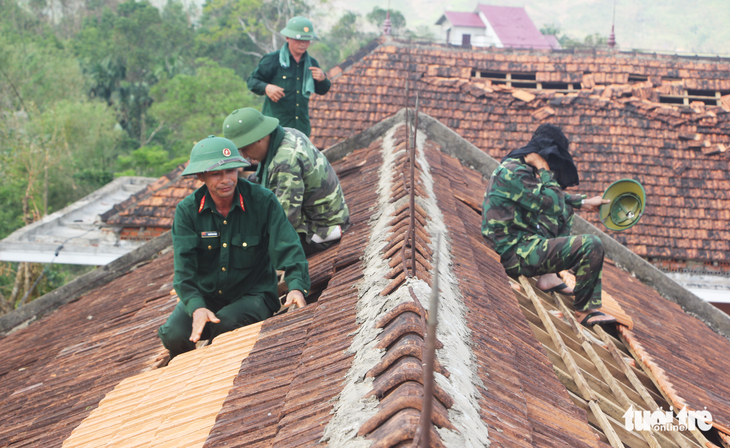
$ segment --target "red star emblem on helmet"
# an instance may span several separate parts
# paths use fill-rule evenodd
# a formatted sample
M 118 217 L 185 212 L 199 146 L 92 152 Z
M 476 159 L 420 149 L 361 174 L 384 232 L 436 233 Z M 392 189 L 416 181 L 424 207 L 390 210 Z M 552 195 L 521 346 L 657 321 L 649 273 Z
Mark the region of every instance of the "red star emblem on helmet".
M 224 148 L 222 152 L 225 157 L 229 157 L 231 154 L 231 150 L 227 148 Z

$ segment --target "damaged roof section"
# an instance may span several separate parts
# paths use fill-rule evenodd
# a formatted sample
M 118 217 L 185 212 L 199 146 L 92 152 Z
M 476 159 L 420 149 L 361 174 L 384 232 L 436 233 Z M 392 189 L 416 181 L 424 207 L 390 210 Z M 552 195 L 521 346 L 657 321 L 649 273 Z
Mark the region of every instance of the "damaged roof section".
M 479 206 L 486 184 L 480 171 L 460 163 L 472 146 L 456 136 L 444 145 L 444 126 L 432 121 L 419 127 L 413 179 L 409 178 L 410 160 L 405 151 L 403 113 L 377 124 L 368 135 L 353 138 L 355 147 L 334 164 L 350 207 L 352 226 L 339 243 L 309 258 L 315 302 L 300 310 L 285 312 L 260 324 L 231 333 L 176 363 L 161 368 L 164 351 L 154 333 L 177 303 L 171 292 L 172 256 L 165 255 L 57 310 L 51 315 L 3 338 L 0 398 L 11 404 L 1 409 L 0 445 L 54 447 L 75 440 L 95 446 L 94 430 L 120 423 L 103 410 L 108 403 L 133 403 L 135 393 L 148 397 L 177 395 L 184 381 L 191 399 L 216 391 L 220 410 L 190 408 L 166 417 L 159 401 L 133 416 L 137 432 L 130 427 L 130 435 L 165 434 L 164 440 L 174 445 L 173 433 L 194 435 L 196 446 L 267 447 L 332 446 L 402 446 L 411 440 L 422 401 L 422 319 L 426 313 L 435 250 L 442 261 L 439 274 L 441 297 L 436 379 L 436 414 L 432 418 L 435 445 L 511 447 L 605 447 L 589 405 L 576 399 L 554 367 L 553 354 L 533 330 L 536 320 L 527 317 L 498 259 L 481 235 Z M 730 351 L 730 342 L 608 261 L 604 273 L 604 287 L 633 323 L 632 335 L 665 376 L 655 392 L 657 404 L 671 386 L 690 408 L 708 408 L 720 431 L 730 419 L 727 402 L 730 367 L 724 354 Z M 193 369 L 204 368 L 207 355 L 211 362 L 224 362 L 229 370 L 186 382 Z M 413 190 L 414 226 L 401 224 L 398 219 Z M 548 319 L 572 341 L 570 324 L 552 313 Z M 241 362 L 216 355 L 221 350 L 240 356 Z M 707 344 L 691 344 L 684 335 L 704 340 Z M 181 380 L 170 385 L 158 381 L 168 376 Z M 442 248 L 435 248 L 435 234 L 442 234 Z M 624 446 L 641 446 L 629 435 Z M 344 155 L 334 148 L 328 153 L 334 159 Z
M 498 161 L 509 151 L 525 144 L 540 123 L 548 122 L 561 126 L 571 141 L 571 150 L 581 175 L 580 191 L 590 195 L 601 194 L 611 183 L 622 178 L 632 178 L 644 184 L 649 202 L 641 222 L 630 230 L 612 235 L 640 256 L 652 259 L 698 260 L 707 264 L 706 270 L 728 270 L 730 259 L 730 150 L 730 62 L 724 59 L 595 52 L 583 53 L 493 49 L 468 50 L 382 39 L 379 45 L 341 69 L 332 69 L 336 76 L 329 94 L 312 99 L 312 140 L 319 146 L 328 146 L 369 127 L 398 111 L 418 90 L 421 111 L 437 119 Z M 664 102 L 674 96 L 687 98 L 687 105 Z M 587 220 L 598 225 L 597 215 L 583 214 Z

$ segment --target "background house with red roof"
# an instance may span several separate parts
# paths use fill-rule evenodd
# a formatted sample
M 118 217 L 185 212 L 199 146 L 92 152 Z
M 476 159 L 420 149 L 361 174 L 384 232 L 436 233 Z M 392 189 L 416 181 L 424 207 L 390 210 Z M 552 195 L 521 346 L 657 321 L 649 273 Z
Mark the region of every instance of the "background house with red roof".
M 441 26 L 441 40 L 450 45 L 469 47 L 499 47 L 545 49 L 560 49 L 560 46 L 554 36 L 544 36 L 534 24 L 523 7 L 509 7 L 478 4 L 474 12 L 465 12 L 445 11 L 435 24 Z

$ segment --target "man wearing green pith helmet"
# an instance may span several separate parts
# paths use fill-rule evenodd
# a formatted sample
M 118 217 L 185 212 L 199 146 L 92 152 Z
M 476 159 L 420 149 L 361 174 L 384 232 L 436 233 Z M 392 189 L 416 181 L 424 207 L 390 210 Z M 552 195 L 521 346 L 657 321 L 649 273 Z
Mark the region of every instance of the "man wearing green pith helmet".
M 265 116 L 253 108 L 244 108 L 232 112 L 225 120 L 223 126 L 223 134 L 234 143 L 242 156 L 259 163 L 256 176 L 262 186 L 272 191 L 279 200 L 291 224 L 299 235 L 304 250 L 307 255 L 323 250 L 337 242 L 350 225 L 349 212 L 339 180 L 334 170 L 326 158 L 303 133 L 295 129 L 282 127 L 278 119 Z
M 262 111 L 264 115 L 277 118 L 282 126 L 297 129 L 309 138 L 311 130 L 309 115 L 309 99 L 312 93 L 323 95 L 329 91 L 331 84 L 315 59 L 306 52 L 312 39 L 317 38 L 311 21 L 303 17 L 293 17 L 281 32 L 288 42 L 278 50 L 263 56 L 258 65 L 247 80 L 248 88 L 257 95 L 266 95 Z
M 192 150 L 189 164 L 182 175 L 194 175 L 205 184 L 178 204 L 172 228 L 174 256 L 174 288 L 180 300 L 165 324 L 160 327 L 158 334 L 171 357 L 192 350 L 200 339 L 212 339 L 225 332 L 267 319 L 281 308 L 278 295 L 276 270 L 284 271 L 289 291 L 285 305 L 306 306 L 304 298 L 310 286 L 307 262 L 296 234 L 277 199 L 269 190 L 238 177 L 238 168 L 250 165 L 238 152 L 234 143 L 224 138 L 211 136 L 197 143 Z

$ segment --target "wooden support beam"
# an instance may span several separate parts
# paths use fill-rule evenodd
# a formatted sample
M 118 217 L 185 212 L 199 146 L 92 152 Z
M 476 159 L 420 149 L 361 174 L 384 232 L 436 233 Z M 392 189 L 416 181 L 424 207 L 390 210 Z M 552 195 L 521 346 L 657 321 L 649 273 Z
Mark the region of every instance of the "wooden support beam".
M 621 406 L 624 413 L 634 404 L 630 400 L 613 375 L 608 370 L 602 359 L 595 352 L 591 343 L 583 334 L 583 327 L 577 321 L 573 314 L 555 293 L 554 298 L 557 305 L 582 343 L 582 347 L 593 363 L 617 400 Z M 651 431 L 638 431 L 651 448 L 661 448 Z
M 526 277 L 520 275 L 519 280 L 522 286 L 535 307 L 542 322 L 556 347 L 580 393 L 581 397 L 588 402 L 591 410 L 595 416 L 602 430 L 614 448 L 624 448 L 624 446 L 603 412 L 597 402 L 596 396 L 590 388 L 564 343 L 542 303 L 541 299 L 538 298 Z
M 671 399 L 661 387 L 660 384 L 650 369 L 645 365 L 641 359 L 635 352 L 629 343 L 625 339 L 619 331 L 619 335 L 623 344 L 629 351 L 637 364 L 646 375 L 651 379 L 655 386 L 665 398 L 668 403 L 673 403 Z M 669 431 L 675 441 L 683 448 L 689 448 L 690 446 L 685 438 L 680 434 L 675 431 Z M 695 430 L 692 434 L 701 447 L 706 447 L 707 440 L 699 431 Z M 676 417 L 673 421 L 677 422 Z M 654 410 L 659 409 L 656 406 Z
M 563 360 L 567 368 L 569 373 L 573 378 L 583 398 L 588 401 L 596 399 L 593 393 L 586 383 L 584 378 L 562 339 L 559 334 L 548 313 L 542 304 L 542 302 L 536 295 L 528 281 L 523 275 L 518 278 L 528 296 L 531 300 L 541 320 L 543 325 L 550 336 L 559 354 Z

